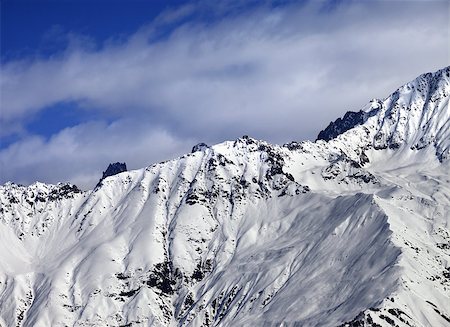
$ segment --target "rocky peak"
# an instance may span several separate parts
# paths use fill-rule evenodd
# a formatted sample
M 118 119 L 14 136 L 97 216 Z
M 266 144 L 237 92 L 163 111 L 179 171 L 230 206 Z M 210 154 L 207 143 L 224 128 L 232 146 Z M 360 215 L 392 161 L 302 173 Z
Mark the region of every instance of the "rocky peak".
M 208 148 L 210 147 L 205 143 L 202 142 L 197 144 L 192 148 L 191 153 L 200 152 L 198 151 L 203 151 Z
M 113 176 L 125 171 L 127 171 L 127 168 L 126 163 L 123 163 L 117 162 L 115 163 L 110 163 L 107 168 L 106 171 L 103 172 L 102 177 L 97 185 L 98 187 L 104 179 L 110 176 Z
M 317 140 L 323 140 L 328 141 L 335 138 L 339 135 L 358 125 L 363 124 L 365 120 L 366 115 L 362 110 L 358 112 L 349 111 L 345 114 L 343 118 L 339 118 L 335 121 L 330 123 L 327 127 L 318 134 Z

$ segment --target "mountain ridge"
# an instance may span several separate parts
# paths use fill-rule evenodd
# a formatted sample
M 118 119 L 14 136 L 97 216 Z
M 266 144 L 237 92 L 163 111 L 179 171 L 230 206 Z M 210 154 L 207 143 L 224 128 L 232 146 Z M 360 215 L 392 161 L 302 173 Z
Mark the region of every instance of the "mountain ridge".
M 446 305 L 450 296 L 448 213 L 450 209 L 449 162 L 449 66 L 433 74 L 426 74 L 400 88 L 387 98 L 368 105 L 362 110 L 376 113 L 328 141 L 298 142 L 275 145 L 246 136 L 212 146 L 200 145 L 180 158 L 107 177 L 94 190 L 82 191 L 70 184 L 49 185 L 37 183 L 27 187 L 8 183 L 0 187 L 0 238 L 3 249 L 0 270 L 0 325 L 37 326 L 138 326 L 143 325 L 168 326 L 265 325 L 339 326 L 406 326 L 423 325 L 446 326 L 450 315 Z

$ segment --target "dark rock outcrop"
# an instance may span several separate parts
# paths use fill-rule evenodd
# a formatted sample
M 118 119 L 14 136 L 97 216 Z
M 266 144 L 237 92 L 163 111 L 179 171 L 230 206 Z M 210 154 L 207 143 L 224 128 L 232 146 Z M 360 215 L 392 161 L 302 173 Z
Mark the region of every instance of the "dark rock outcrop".
M 349 111 L 342 118 L 338 118 L 336 121 L 332 122 L 323 130 L 318 134 L 317 140 L 323 140 L 328 141 L 335 138 L 339 135 L 351 129 L 356 126 L 364 123 L 369 117 L 374 116 L 378 111 L 378 107 L 368 112 L 360 111 L 357 112 Z M 379 107 L 382 104 L 378 102 Z
M 127 171 L 127 168 L 126 163 L 123 163 L 118 162 L 114 163 L 110 163 L 105 171 L 102 173 L 102 177 L 99 181 L 97 185 L 97 187 L 101 185 L 102 181 L 106 178 L 110 176 L 113 176 L 122 172 Z
M 202 151 L 210 147 L 206 144 L 202 142 L 197 144 L 192 148 L 191 153 L 196 153 L 194 152 Z
M 122 172 L 127 171 L 127 168 L 126 163 L 123 163 L 117 162 L 115 163 L 110 163 L 107 169 L 103 172 L 102 179 L 104 179 L 107 177 L 115 175 Z
M 364 114 L 362 111 L 356 112 L 348 111 L 343 118 L 338 118 L 335 122 L 331 122 L 327 127 L 318 134 L 317 140 L 323 140 L 328 141 L 334 138 L 352 128 L 357 125 L 363 124 L 364 120 Z

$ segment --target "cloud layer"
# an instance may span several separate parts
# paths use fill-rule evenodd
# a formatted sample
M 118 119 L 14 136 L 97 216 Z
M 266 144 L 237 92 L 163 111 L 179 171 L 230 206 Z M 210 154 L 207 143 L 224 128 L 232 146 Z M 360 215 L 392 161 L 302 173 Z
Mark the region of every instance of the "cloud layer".
M 357 110 L 372 98 L 386 96 L 398 87 L 421 73 L 439 69 L 449 64 L 449 2 L 384 2 L 346 3 L 329 10 L 315 3 L 304 5 L 288 5 L 276 8 L 260 7 L 212 21 L 187 20 L 162 38 L 161 31 L 165 26 L 193 13 L 200 8 L 186 6 L 163 14 L 130 36 L 94 45 L 76 38 L 64 51 L 49 58 L 12 60 L 3 64 L 1 78 L 1 124 L 4 136 L 15 134 L 20 136 L 19 140 L 0 151 L 1 182 L 8 180 L 29 183 L 37 179 L 50 182 L 68 180 L 90 188 L 109 161 L 127 161 L 129 166 L 136 168 L 189 151 L 191 144 L 200 141 L 213 143 L 247 134 L 277 143 L 314 138 L 321 128 L 348 110 Z M 69 100 L 85 110 L 100 113 L 110 121 L 91 121 L 65 129 L 50 137 L 29 135 L 24 124 L 46 108 Z

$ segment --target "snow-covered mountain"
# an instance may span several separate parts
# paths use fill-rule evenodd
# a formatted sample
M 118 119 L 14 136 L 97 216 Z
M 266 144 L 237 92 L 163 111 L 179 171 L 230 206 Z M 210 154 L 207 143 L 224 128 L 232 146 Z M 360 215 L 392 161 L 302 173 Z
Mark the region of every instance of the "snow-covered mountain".
M 127 172 L 122 165 L 103 178 L 94 190 L 82 191 L 70 184 L 49 185 L 36 183 L 27 187 L 9 183 L 0 187 L 0 326 L 369 326 L 448 326 L 450 321 L 450 111 L 448 106 L 450 89 L 450 66 L 437 72 L 422 75 L 383 100 L 374 100 L 358 113 L 349 113 L 320 132 L 317 142 L 293 142 L 280 146 L 246 137 L 212 146 L 201 144 L 193 148 L 193 152 L 180 158 Z

